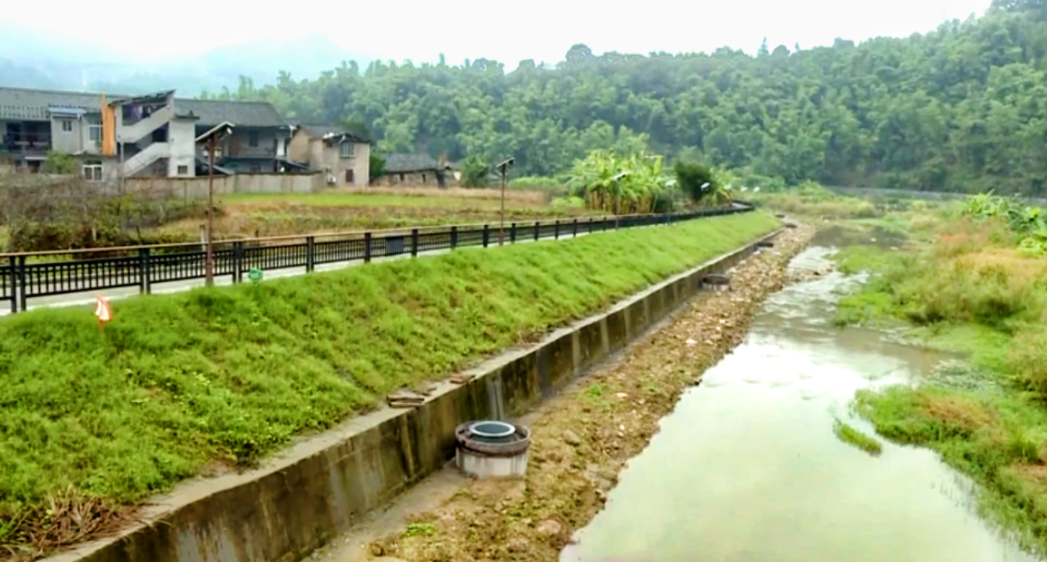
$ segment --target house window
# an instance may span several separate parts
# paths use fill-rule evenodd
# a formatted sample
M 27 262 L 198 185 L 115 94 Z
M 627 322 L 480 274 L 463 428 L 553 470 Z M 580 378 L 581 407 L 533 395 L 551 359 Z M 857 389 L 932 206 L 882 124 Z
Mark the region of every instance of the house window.
M 89 141 L 96 143 L 100 143 L 102 140 L 102 125 L 98 124 L 90 124 L 89 127 Z
M 249 134 L 249 147 L 259 147 L 259 140 L 258 133 L 254 132 Z
M 250 167 L 250 172 L 254 173 L 258 173 L 262 170 L 260 164 L 251 164 Z
M 422 174 L 422 184 L 425 185 L 427 180 L 427 176 L 426 174 Z
M 82 175 L 85 180 L 90 181 L 102 181 L 102 166 L 99 164 L 94 164 L 90 165 L 82 165 Z
M 345 142 L 340 145 L 340 153 L 341 157 L 346 158 L 353 157 L 355 153 L 355 148 L 353 143 Z
M 349 169 L 345 170 L 345 180 L 347 184 L 352 185 L 354 184 L 354 170 L 352 169 Z
M 399 182 L 404 182 L 405 176 L 403 173 L 399 173 L 401 174 L 398 174 Z
M 177 168 L 177 175 L 181 176 L 185 176 L 189 173 L 187 165 L 179 165 Z
M 73 127 L 72 126 L 72 121 L 70 120 L 62 120 L 62 131 L 65 132 L 72 132 Z

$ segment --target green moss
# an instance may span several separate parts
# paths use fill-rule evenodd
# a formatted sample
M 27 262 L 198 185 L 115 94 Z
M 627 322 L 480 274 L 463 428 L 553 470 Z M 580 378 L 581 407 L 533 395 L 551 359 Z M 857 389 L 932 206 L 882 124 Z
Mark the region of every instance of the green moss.
M 476 360 L 599 309 L 650 284 L 742 245 L 779 225 L 771 215 L 756 213 L 582 237 L 576 240 L 515 245 L 495 250 L 465 249 L 438 256 L 365 265 L 337 271 L 269 281 L 261 285 L 207 289 L 114 302 L 114 321 L 101 332 L 88 308 L 40 309 L 0 320 L 0 521 L 23 508 L 40 505 L 48 495 L 71 485 L 87 494 L 132 502 L 173 485 L 216 459 L 243 465 L 252 463 L 304 431 L 319 430 L 380 404 L 385 394 L 418 381 L 443 377 Z

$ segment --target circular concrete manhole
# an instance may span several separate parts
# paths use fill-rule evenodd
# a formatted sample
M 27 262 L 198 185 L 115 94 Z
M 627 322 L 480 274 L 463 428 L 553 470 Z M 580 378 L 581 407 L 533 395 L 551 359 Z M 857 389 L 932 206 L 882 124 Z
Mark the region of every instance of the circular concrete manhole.
M 708 290 L 725 291 L 730 289 L 730 277 L 723 274 L 708 274 L 703 277 L 701 287 Z
M 468 474 L 481 478 L 523 476 L 526 472 L 530 439 L 530 430 L 521 425 L 497 421 L 478 421 L 461 424 L 456 430 L 456 463 L 459 468 Z

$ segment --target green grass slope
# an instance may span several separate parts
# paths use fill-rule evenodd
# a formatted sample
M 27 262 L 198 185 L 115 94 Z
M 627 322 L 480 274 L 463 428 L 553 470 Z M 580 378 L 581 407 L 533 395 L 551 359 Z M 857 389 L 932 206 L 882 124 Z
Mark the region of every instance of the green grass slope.
M 489 250 L 467 249 L 439 256 L 374 264 L 264 283 L 259 287 L 241 286 L 139 298 L 114 303 L 114 321 L 101 332 L 88 309 L 39 309 L 0 321 L 0 525 L 70 485 L 83 494 L 131 503 L 193 475 L 212 460 L 247 465 L 304 431 L 322 429 L 379 404 L 385 394 L 403 386 L 448 375 L 473 361 L 597 310 L 637 290 L 739 246 L 779 225 L 767 214 L 753 213 L 658 227 L 597 234 L 569 241 L 534 243 Z

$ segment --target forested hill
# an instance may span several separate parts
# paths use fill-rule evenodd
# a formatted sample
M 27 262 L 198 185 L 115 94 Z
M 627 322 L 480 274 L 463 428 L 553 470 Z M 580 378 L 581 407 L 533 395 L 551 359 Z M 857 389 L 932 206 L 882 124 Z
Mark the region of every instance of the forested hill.
M 283 72 L 276 85 L 257 90 L 246 80 L 234 97 L 271 99 L 293 120 L 358 123 L 384 150 L 446 152 L 451 159 L 477 154 L 493 158 L 514 154 L 519 165 L 513 174 L 549 175 L 567 170 L 572 161 L 594 147 L 648 145 L 670 156 L 701 156 L 709 161 L 796 183 L 809 178 L 830 185 L 858 185 L 933 190 L 986 190 L 1044 195 L 1047 171 L 1047 0 L 998 0 L 983 16 L 944 24 L 935 31 L 906 38 L 878 38 L 858 44 L 840 39 L 832 46 L 805 50 L 763 47 L 755 57 L 725 48 L 710 54 L 594 55 L 585 45 L 576 45 L 555 68 L 537 67 L 529 60 L 508 72 L 503 63 L 480 59 L 461 65 L 371 64 L 365 71 L 347 63 L 315 80 L 296 82 Z

